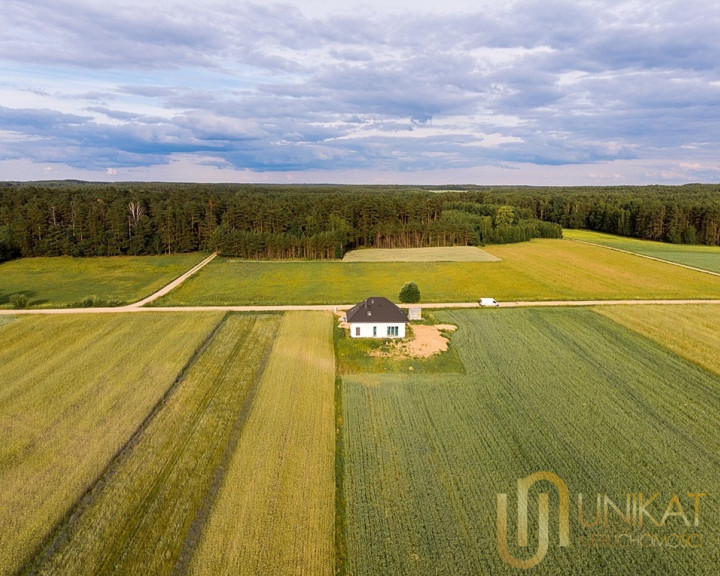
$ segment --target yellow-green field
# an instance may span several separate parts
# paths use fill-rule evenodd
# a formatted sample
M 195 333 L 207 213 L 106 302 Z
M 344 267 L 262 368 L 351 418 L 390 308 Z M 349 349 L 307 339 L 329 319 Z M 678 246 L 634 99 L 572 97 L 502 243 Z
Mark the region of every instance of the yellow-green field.
M 470 246 L 453 246 L 447 247 L 407 248 L 385 249 L 368 249 L 349 251 L 343 258 L 343 262 L 497 262 L 498 258 L 483 250 Z
M 575 240 L 580 240 L 608 247 L 627 251 L 714 272 L 720 274 L 720 246 L 691 245 L 675 244 L 624 237 L 585 230 L 564 230 L 564 237 Z
M 44 555 L 36 560 L 40 572 L 46 574 L 170 574 L 183 569 L 193 551 L 195 539 L 203 529 L 203 509 L 212 506 L 213 482 L 219 481 L 222 467 L 234 448 L 233 433 L 240 435 L 242 422 L 237 416 L 251 405 L 253 387 L 262 372 L 263 360 L 273 343 L 281 316 L 230 315 L 223 323 L 153 420 L 141 432 L 133 445 L 114 461 L 112 470 L 103 475 L 96 488 L 81 501 L 79 514 L 60 529 Z
M 178 288 L 155 303 L 162 305 L 352 304 L 372 295 L 396 300 L 401 287 L 406 281 L 417 281 L 423 302 L 463 302 L 489 296 L 501 301 L 533 300 L 644 299 L 720 298 L 720 277 L 592 245 L 566 240 L 541 239 L 512 245 L 494 246 L 487 250 L 503 261 L 482 263 L 478 262 L 252 262 L 218 258 Z
M 157 256 L 129 256 L 85 258 L 57 257 L 24 258 L 0 264 L 0 308 L 11 308 L 10 297 L 15 294 L 25 294 L 31 307 L 51 308 L 82 305 L 84 300 L 94 297 L 99 302 L 114 305 L 137 301 L 155 292 L 200 262 L 206 256 L 199 253 Z
M 334 392 L 335 370 L 332 342 L 332 320 L 330 314 L 299 312 L 285 315 L 243 435 L 228 468 L 224 481 L 192 565 L 192 574 L 333 575 L 335 566 L 334 542 L 335 460 Z
M 212 312 L 196 314 L 159 313 L 2 318 L 0 337 L 5 345 L 0 353 L 0 477 L 0 574 L 86 575 L 193 574 L 332 574 L 335 566 L 335 438 L 334 415 L 335 369 L 330 313 L 226 314 Z
M 597 312 L 632 330 L 644 335 L 692 362 L 720 376 L 720 305 L 700 305 L 681 305 L 673 306 L 651 305 L 634 307 L 630 306 L 617 306 L 597 307 Z
M 221 318 L 221 314 L 207 313 L 195 316 L 171 314 L 123 317 L 114 315 L 102 317 L 84 316 L 23 317 L 0 327 L 0 487 L 0 575 L 13 574 L 61 521 L 72 505 L 98 477 L 172 384 L 190 356 Z
M 496 539 L 497 493 L 509 494 L 511 537 L 516 534 L 517 479 L 542 470 L 556 472 L 567 484 L 573 499 L 572 546 L 560 549 L 553 519 L 549 553 L 533 574 L 685 574 L 715 576 L 720 560 L 720 523 L 716 518 L 720 445 L 716 414 L 720 403 L 720 305 L 631 306 L 435 310 L 425 321 L 454 324 L 449 352 L 424 361 L 367 358 L 367 352 L 385 345 L 346 338 L 325 312 L 247 313 L 142 311 L 131 314 L 0 317 L 0 575 L 171 574 L 451 575 L 518 574 L 499 557 Z M 499 300 L 720 298 L 720 277 L 571 240 L 538 240 L 488 248 L 498 262 L 249 262 L 218 258 L 160 304 L 227 304 L 352 303 L 373 294 L 395 299 L 404 281 L 417 281 L 425 301 L 472 301 L 487 295 Z M 586 546 L 583 539 L 641 532 L 621 519 L 627 493 L 659 494 L 648 513 L 659 520 L 674 492 L 692 523 L 694 506 L 687 493 L 702 493 L 699 524 L 687 526 L 677 514 L 646 529 L 660 539 L 683 532 L 703 535 L 698 548 Z M 587 517 L 595 517 L 594 495 L 606 494 L 621 507 L 608 524 L 589 528 L 577 521 L 577 493 L 590 494 Z M 515 557 L 529 557 L 537 544 L 537 521 L 532 515 L 530 549 L 520 549 L 512 537 L 509 549 Z M 172 273 L 175 277 L 201 259 L 197 254 Z M 61 295 L 65 277 L 58 275 L 52 289 Z

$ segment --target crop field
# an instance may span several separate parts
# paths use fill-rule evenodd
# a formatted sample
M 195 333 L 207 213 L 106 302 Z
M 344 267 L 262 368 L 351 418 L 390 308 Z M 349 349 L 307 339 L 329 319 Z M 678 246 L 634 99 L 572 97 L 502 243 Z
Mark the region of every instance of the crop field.
M 574 239 L 648 256 L 718 273 L 720 273 L 720 247 L 716 246 L 692 245 L 681 245 L 650 241 L 606 234 L 584 230 L 564 230 L 564 236 L 569 239 Z
M 452 337 L 467 374 L 347 374 L 342 379 L 342 437 L 346 548 L 343 558 L 346 574 L 446 574 L 451 575 L 518 574 L 499 557 L 496 535 L 497 493 L 508 494 L 508 550 L 516 558 L 530 558 L 537 548 L 537 488 L 530 494 L 529 547 L 520 549 L 516 540 L 517 480 L 537 471 L 553 471 L 567 484 L 570 494 L 570 547 L 558 547 L 556 491 L 550 489 L 550 548 L 533 574 L 675 574 L 714 575 L 720 562 L 717 495 L 720 491 L 720 435 L 717 430 L 717 409 L 720 404 L 720 378 L 688 362 L 666 348 L 588 309 L 531 309 L 448 311 L 436 312 L 437 319 L 460 326 Z M 578 522 L 577 494 L 586 496 L 585 524 L 594 523 L 596 494 L 606 495 L 619 508 L 592 528 Z M 628 524 L 621 516 L 636 494 L 658 495 L 646 509 L 659 526 L 646 515 L 643 527 Z M 647 533 L 644 545 L 615 545 L 618 534 L 636 538 Z M 677 544 L 683 535 L 694 534 L 693 547 Z M 690 522 L 686 526 L 673 499 L 674 493 Z M 694 493 L 701 493 L 695 522 Z
M 636 331 L 666 347 L 690 361 L 720 376 L 720 306 L 703 304 L 670 306 L 650 305 L 641 307 L 623 306 L 597 307 L 597 312 L 632 330 Z
M 334 414 L 335 370 L 330 313 L 295 313 L 285 314 L 152 314 L 2 318 L 0 336 L 13 344 L 0 352 L 0 483 L 0 574 L 209 574 L 332 574 L 335 566 L 335 437 Z M 47 360 L 40 363 L 29 360 L 35 354 Z
M 69 509 L 101 473 L 170 387 L 188 359 L 220 320 L 221 314 L 210 313 L 194 316 L 173 314 L 130 316 L 84 316 L 23 317 L 0 326 L 0 487 L 0 574 L 14 574 L 63 520 Z
M 157 256 L 130 256 L 86 258 L 56 257 L 23 258 L 0 264 L 0 308 L 11 308 L 10 295 L 25 294 L 31 307 L 49 308 L 81 305 L 84 300 L 94 296 L 96 300 L 117 305 L 139 300 L 155 292 L 200 262 L 206 255 L 195 253 Z
M 335 441 L 334 408 L 335 373 L 331 315 L 325 313 L 297 312 L 286 313 L 240 442 L 228 467 L 224 483 L 214 506 L 192 565 L 192 574 L 292 574 L 333 575 L 335 566 L 334 542 L 335 528 Z
M 280 316 L 230 316 L 219 329 L 208 346 L 186 373 L 177 388 L 156 416 L 142 432 L 133 446 L 114 462 L 113 469 L 103 477 L 95 490 L 83 500 L 79 515 L 57 530 L 57 537 L 45 548 L 48 552 L 36 561 L 40 572 L 50 574 L 170 574 L 175 570 L 183 571 L 204 523 L 201 511 L 212 506 L 213 483 L 221 480 L 219 470 L 234 448 L 232 436 L 241 432 L 243 406 L 251 401 L 251 390 L 262 372 L 264 358 L 269 352 L 280 320 Z
M 481 249 L 470 246 L 453 246 L 451 247 L 405 248 L 389 249 L 368 249 L 349 251 L 343 258 L 343 262 L 497 262 L 498 258 Z
M 473 301 L 483 296 L 491 296 L 500 301 L 587 299 L 720 298 L 720 278 L 703 273 L 579 242 L 543 239 L 518 244 L 495 246 L 487 250 L 503 260 L 499 262 L 429 262 L 421 264 L 409 262 L 351 262 L 337 261 L 291 262 L 245 261 L 217 258 L 178 288 L 155 303 L 161 306 L 201 305 L 307 304 L 352 304 L 372 295 L 396 300 L 401 286 L 408 281 L 417 281 L 424 302 L 448 302 Z

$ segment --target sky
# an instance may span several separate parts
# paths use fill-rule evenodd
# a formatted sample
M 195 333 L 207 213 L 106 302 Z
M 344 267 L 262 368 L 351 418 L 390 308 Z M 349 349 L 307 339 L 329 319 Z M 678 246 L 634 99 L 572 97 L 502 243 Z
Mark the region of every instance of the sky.
M 360 0 L 302 0 L 284 3 L 223 0 L 2 0 L 0 7 L 0 180 L 43 180 L 249 182 L 276 183 L 618 185 L 720 182 L 720 13 L 714 0 L 475 0 Z

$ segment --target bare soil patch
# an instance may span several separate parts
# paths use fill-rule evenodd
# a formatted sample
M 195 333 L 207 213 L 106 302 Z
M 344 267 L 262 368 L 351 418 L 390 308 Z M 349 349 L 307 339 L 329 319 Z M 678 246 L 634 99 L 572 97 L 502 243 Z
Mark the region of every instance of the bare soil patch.
M 447 351 L 449 341 L 442 333 L 442 331 L 453 331 L 458 327 L 448 324 L 441 324 L 437 325 L 414 325 L 409 327 L 412 331 L 412 336 L 400 341 L 393 341 L 388 350 L 377 350 L 369 353 L 374 356 L 398 358 L 428 358 L 436 354 Z

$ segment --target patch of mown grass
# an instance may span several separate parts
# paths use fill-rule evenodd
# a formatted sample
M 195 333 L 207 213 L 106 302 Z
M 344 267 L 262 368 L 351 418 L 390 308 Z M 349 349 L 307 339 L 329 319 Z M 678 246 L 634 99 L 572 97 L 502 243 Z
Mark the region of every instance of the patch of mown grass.
M 346 262 L 497 262 L 498 258 L 481 249 L 471 246 L 452 246 L 450 247 L 406 248 L 384 249 L 373 248 L 349 251 L 342 259 Z
M 351 338 L 347 330 L 336 326 L 335 331 L 335 346 L 341 374 L 382 373 L 432 374 L 437 373 L 464 373 L 464 367 L 451 341 L 447 351 L 437 353 L 428 358 L 418 358 L 400 357 L 393 353 L 399 341 L 390 339 Z M 408 325 L 406 330 L 407 340 L 412 338 L 412 326 Z M 446 332 L 445 336 L 449 338 L 450 334 Z

